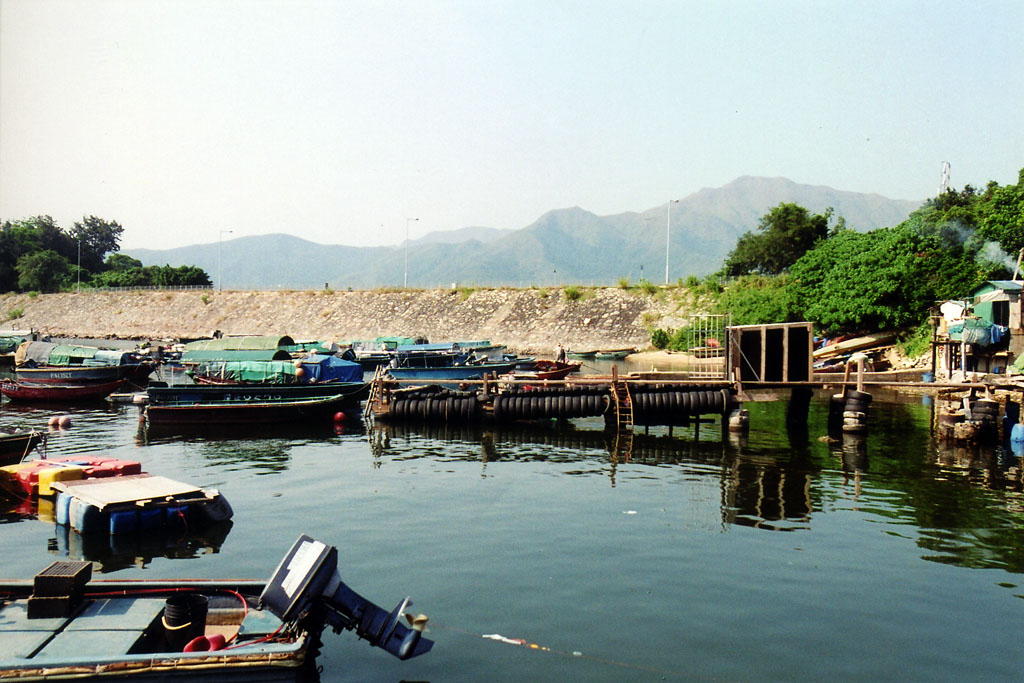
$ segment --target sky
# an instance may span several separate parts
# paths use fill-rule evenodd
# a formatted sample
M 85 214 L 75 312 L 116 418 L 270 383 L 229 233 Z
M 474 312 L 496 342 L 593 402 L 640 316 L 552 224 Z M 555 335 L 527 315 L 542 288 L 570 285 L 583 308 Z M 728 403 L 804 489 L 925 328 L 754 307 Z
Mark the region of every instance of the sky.
M 952 187 L 1015 184 L 1024 159 L 1024 1 L 1002 1 L 568 0 L 0 0 L 0 220 L 50 215 L 65 229 L 89 214 L 123 225 L 122 248 L 167 248 L 283 232 L 323 244 L 394 245 L 436 231 L 475 226 L 522 229 L 551 209 L 577 206 L 600 215 L 646 210 L 746 175 L 788 178 L 801 183 L 917 201 L 936 194 L 943 161 L 950 162 Z

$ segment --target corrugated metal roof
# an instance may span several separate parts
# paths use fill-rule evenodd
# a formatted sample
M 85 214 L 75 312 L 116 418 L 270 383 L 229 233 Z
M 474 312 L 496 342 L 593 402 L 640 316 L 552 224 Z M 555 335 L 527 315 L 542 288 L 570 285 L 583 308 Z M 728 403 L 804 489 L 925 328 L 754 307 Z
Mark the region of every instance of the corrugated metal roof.
M 1021 281 L 1003 280 L 991 280 L 984 283 L 1004 290 L 1011 291 L 1021 291 L 1024 285 Z

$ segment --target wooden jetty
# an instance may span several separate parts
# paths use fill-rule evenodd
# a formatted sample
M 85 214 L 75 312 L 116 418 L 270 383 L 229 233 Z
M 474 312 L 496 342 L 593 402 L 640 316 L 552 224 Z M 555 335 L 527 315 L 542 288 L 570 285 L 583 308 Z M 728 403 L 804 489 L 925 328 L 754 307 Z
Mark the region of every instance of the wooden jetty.
M 982 382 L 924 382 L 920 371 L 909 373 L 867 373 L 862 362 L 845 365 L 845 372 L 814 373 L 813 326 L 806 322 L 727 327 L 721 356 L 686 372 L 650 371 L 620 375 L 614 365 L 610 375 L 578 375 L 559 380 L 518 379 L 506 376 L 464 381 L 455 390 L 387 377 L 382 367 L 375 375 L 363 414 L 384 421 L 436 422 L 454 425 L 481 422 L 508 423 L 524 421 L 603 417 L 607 429 L 624 434 L 637 427 L 668 426 L 670 435 L 673 427 L 695 425 L 695 429 L 719 416 L 723 430 L 743 431 L 749 423 L 749 414 L 741 407 L 747 402 L 788 400 L 787 425 L 806 425 L 812 392 L 831 388 L 839 393 L 831 395 L 829 429 L 854 437 L 867 431 L 872 388 L 915 389 L 931 393 L 945 391 L 970 392 L 970 398 L 962 413 L 970 414 L 970 405 L 990 399 L 993 385 Z M 996 414 L 986 402 L 976 411 L 991 424 Z M 972 427 L 957 427 L 957 434 L 976 434 Z

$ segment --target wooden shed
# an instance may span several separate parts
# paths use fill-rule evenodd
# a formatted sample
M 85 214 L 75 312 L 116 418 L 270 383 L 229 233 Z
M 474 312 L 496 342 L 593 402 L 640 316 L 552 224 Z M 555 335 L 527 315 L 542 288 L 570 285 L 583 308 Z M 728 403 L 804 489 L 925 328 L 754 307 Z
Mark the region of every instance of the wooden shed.
M 745 382 L 807 382 L 813 379 L 813 324 L 809 322 L 732 326 L 728 327 L 729 339 L 729 365 L 733 379 Z

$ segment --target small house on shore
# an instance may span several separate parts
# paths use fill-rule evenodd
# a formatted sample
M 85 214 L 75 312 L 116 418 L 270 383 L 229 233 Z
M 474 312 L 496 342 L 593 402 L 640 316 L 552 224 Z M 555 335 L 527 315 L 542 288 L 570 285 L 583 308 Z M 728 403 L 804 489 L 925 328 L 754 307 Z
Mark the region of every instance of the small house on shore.
M 940 332 L 944 332 L 935 343 L 942 351 L 938 359 L 939 370 L 948 373 L 965 368 L 970 371 L 1003 373 L 1018 358 L 1024 355 L 1024 309 L 1022 305 L 1022 294 L 1024 283 L 1012 280 L 989 280 L 977 287 L 963 303 L 967 308 L 960 308 L 960 317 L 949 318 L 951 312 L 959 307 L 943 305 L 944 324 Z

